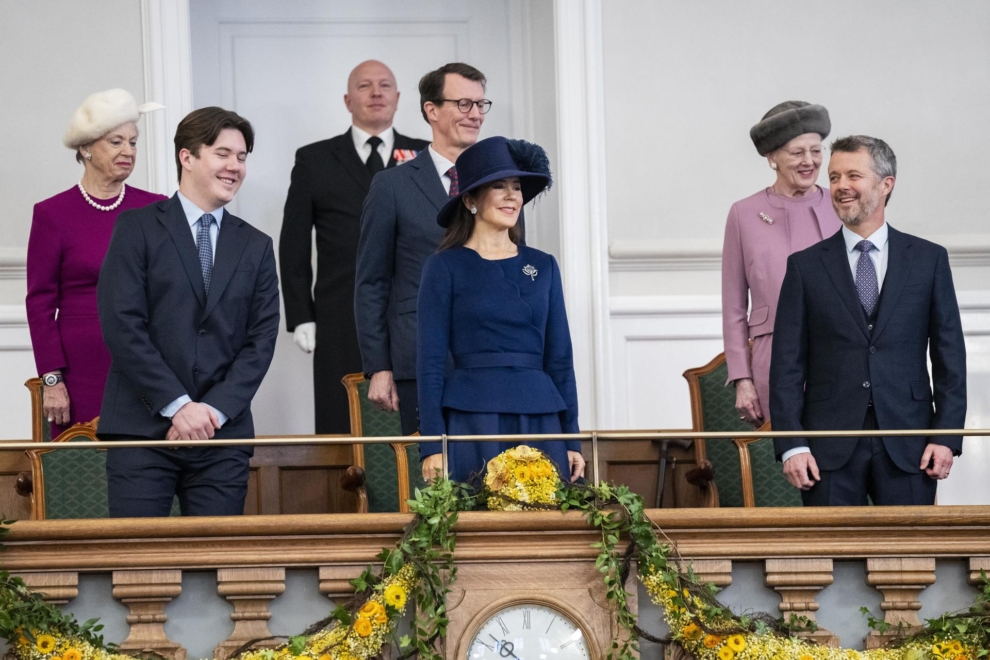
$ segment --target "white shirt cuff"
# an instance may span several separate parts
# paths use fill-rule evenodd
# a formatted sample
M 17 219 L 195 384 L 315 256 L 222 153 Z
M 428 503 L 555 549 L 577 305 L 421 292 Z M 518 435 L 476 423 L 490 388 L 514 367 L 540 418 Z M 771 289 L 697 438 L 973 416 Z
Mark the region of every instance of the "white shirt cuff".
M 187 403 L 191 402 L 191 398 L 186 394 L 184 394 L 163 408 L 160 412 L 162 416 L 170 419 L 177 413 L 179 409 Z
M 192 401 L 188 395 L 182 395 L 162 409 L 160 413 L 162 416 L 170 419 L 186 404 Z M 226 415 L 212 406 L 204 403 L 211 410 L 215 413 L 221 426 L 225 425 L 228 420 Z
M 229 418 L 223 413 L 209 404 L 202 404 L 206 406 L 215 413 L 221 426 L 225 425 Z
M 798 454 L 806 453 L 810 453 L 810 448 L 806 446 L 797 447 L 787 451 L 783 454 L 781 458 L 781 462 L 784 463 L 791 457 Z

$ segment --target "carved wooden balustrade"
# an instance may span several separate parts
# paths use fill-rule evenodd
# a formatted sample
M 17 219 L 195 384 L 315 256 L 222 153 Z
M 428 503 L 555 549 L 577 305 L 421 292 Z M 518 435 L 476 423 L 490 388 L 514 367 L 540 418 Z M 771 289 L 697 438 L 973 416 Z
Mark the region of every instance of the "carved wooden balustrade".
M 170 658 L 185 659 L 186 649 L 165 634 L 166 606 L 180 594 L 184 571 L 215 571 L 218 593 L 232 604 L 233 633 L 214 650 L 220 658 L 247 640 L 268 635 L 269 604 L 285 590 L 286 569 L 317 569 L 320 593 L 333 598 L 345 597 L 351 589 L 347 582 L 373 561 L 380 549 L 395 542 L 410 516 L 406 514 L 333 514 L 137 520 L 20 521 L 13 525 L 2 558 L 3 565 L 60 605 L 75 598 L 81 573 L 111 573 L 114 597 L 129 608 L 130 634 L 121 646 L 128 650 L 150 650 Z M 892 624 L 919 625 L 919 594 L 936 580 L 936 560 L 965 560 L 970 583 L 976 585 L 982 569 L 990 568 L 990 506 L 830 509 L 653 509 L 648 513 L 700 575 L 722 587 L 731 584 L 735 562 L 760 562 L 766 584 L 780 595 L 780 612 L 816 618 L 816 595 L 833 583 L 833 563 L 846 560 L 865 561 L 867 583 L 881 593 L 884 618 Z M 594 562 L 596 534 L 576 512 L 470 512 L 459 515 L 456 560 L 466 567 L 504 561 L 509 566 L 539 565 L 580 575 Z M 824 643 L 836 643 L 833 633 L 823 629 L 814 636 Z M 865 641 L 870 648 L 883 642 L 883 637 L 873 634 Z M 449 634 L 460 631 L 455 621 Z

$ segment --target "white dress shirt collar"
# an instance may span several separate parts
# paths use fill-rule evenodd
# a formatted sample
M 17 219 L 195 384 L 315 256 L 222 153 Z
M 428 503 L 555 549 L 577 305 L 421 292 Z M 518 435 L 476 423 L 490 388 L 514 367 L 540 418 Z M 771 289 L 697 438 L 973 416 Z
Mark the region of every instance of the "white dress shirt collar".
M 201 209 L 187 198 L 180 192 L 176 193 L 185 214 L 188 223 L 191 227 L 206 213 L 210 213 L 215 219 L 218 227 L 220 226 L 224 212 L 224 207 L 222 206 L 216 209 L 208 211 Z
M 882 251 L 885 249 L 888 239 L 888 226 L 885 222 L 869 236 L 864 239 L 869 240 L 878 250 Z M 851 252 L 857 248 L 855 247 L 865 238 L 850 230 L 847 226 L 843 225 L 841 229 L 847 251 Z
M 373 135 L 353 124 L 351 130 L 351 135 L 355 149 L 362 161 L 366 163 L 368 158 L 371 154 L 371 145 L 367 145 L 367 141 Z M 395 141 L 394 128 L 390 127 L 377 136 L 383 141 L 378 147 L 378 151 L 382 158 L 384 164 L 387 166 L 392 154 Z
M 455 164 L 434 150 L 431 144 L 428 148 L 429 153 L 438 172 L 445 190 L 449 195 L 450 186 L 451 182 L 449 177 L 446 173 Z

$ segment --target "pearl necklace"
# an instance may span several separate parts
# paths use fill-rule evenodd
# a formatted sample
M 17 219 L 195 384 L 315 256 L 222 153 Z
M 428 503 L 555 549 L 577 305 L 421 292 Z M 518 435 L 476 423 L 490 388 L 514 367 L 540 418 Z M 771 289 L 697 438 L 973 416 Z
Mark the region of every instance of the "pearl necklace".
M 82 185 L 82 180 L 80 179 L 78 183 L 78 188 L 87 203 L 98 210 L 106 212 L 114 210 L 121 205 L 124 199 L 126 189 L 126 185 L 122 184 L 122 188 L 120 194 L 114 203 L 106 206 L 98 204 L 92 199 Z

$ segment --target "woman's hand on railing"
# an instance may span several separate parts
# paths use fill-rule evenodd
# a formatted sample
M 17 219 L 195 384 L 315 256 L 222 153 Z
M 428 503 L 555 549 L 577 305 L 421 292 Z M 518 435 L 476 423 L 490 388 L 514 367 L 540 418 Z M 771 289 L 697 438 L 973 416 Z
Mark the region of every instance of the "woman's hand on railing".
M 423 459 L 422 464 L 422 474 L 424 481 L 430 482 L 442 474 L 443 464 L 442 454 L 433 454 Z

